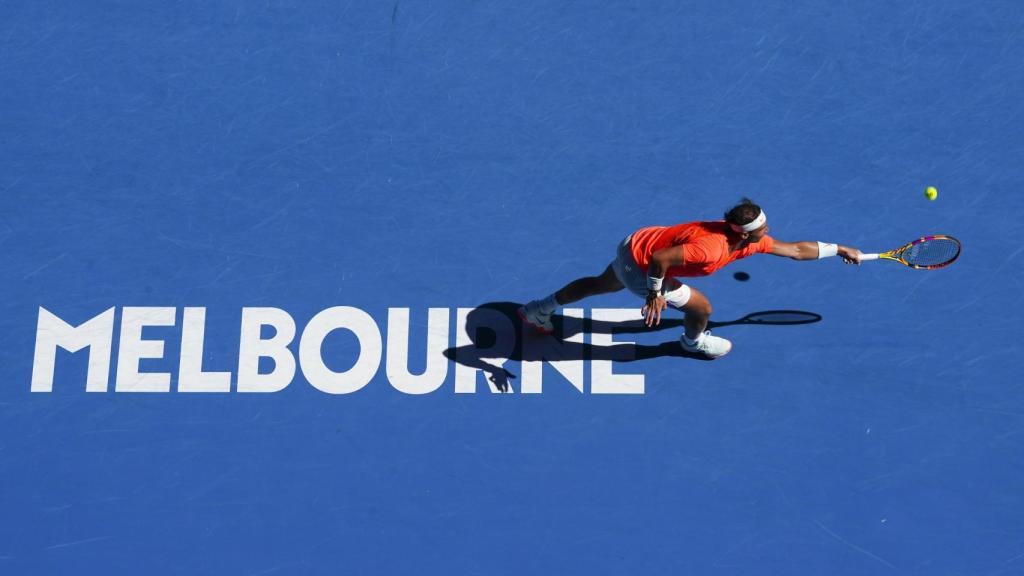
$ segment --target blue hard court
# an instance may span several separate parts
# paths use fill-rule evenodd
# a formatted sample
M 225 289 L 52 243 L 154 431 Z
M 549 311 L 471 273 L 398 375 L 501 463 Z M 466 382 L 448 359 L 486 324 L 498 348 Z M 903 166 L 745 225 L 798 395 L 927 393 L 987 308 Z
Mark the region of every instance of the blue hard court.
M 196 2 L 0 2 L 0 574 L 871 574 L 990 576 L 1024 574 L 1024 392 L 1019 375 L 1024 216 L 1024 6 L 1019 2 L 446 2 Z M 506 319 L 516 304 L 548 295 L 571 279 L 603 271 L 621 238 L 642 226 L 717 218 L 744 195 L 764 206 L 777 240 L 829 240 L 877 253 L 926 234 L 950 234 L 964 241 L 962 258 L 948 269 L 923 273 L 886 261 L 846 267 L 837 258 L 809 263 L 758 255 L 692 283 L 713 300 L 715 332 L 734 341 L 730 356 L 708 363 L 673 354 L 679 320 L 648 332 L 625 320 L 599 329 L 601 310 L 639 309 L 640 300 L 624 292 L 583 301 L 578 344 L 559 343 L 583 368 L 583 391 L 550 363 L 544 363 L 542 393 L 522 393 L 529 356 L 518 327 L 508 362 L 485 359 L 503 340 L 501 323 L 471 336 L 478 357 L 457 357 L 459 319 Z M 299 370 L 285 388 L 273 393 L 236 392 L 243 309 L 285 310 L 298 330 L 288 349 L 298 358 L 300 334 L 319 313 L 337 307 L 364 312 L 383 338 L 383 357 L 367 385 L 344 395 L 321 391 Z M 86 391 L 90 350 L 57 350 L 51 392 L 31 391 L 42 309 L 75 327 L 111 309 L 115 314 L 107 391 Z M 141 373 L 171 375 L 165 394 L 116 390 L 124 318 L 139 308 L 172 308 L 171 325 L 147 325 L 140 337 L 163 348 L 137 365 Z M 202 370 L 232 373 L 228 393 L 188 393 L 178 389 L 185 308 L 205 308 Z M 400 392 L 385 371 L 391 310 L 408 309 L 408 368 L 413 374 L 440 360 L 445 380 L 427 395 Z M 351 330 L 328 333 L 320 349 L 326 368 L 342 374 L 367 350 Z M 594 374 L 609 369 L 643 379 L 643 394 L 594 394 Z M 780 326 L 731 322 L 752 312 L 793 309 L 821 317 L 818 322 Z M 427 354 L 429 309 L 445 309 L 447 355 Z M 476 369 L 474 377 L 475 393 L 456 393 L 456 371 Z M 935 203 L 923 198 L 926 185 L 939 188 Z

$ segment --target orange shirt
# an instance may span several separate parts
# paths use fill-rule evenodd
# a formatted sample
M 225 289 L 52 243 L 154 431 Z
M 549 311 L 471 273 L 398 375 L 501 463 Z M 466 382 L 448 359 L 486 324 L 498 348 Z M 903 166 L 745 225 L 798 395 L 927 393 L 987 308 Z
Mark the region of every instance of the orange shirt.
M 690 222 L 669 227 L 659 226 L 643 228 L 632 234 L 631 249 L 632 255 L 641 269 L 646 270 L 652 254 L 660 250 L 677 245 L 683 245 L 684 265 L 669 267 L 665 276 L 682 277 L 706 276 L 736 260 L 745 258 L 756 253 L 769 253 L 774 245 L 774 240 L 766 235 L 760 240 L 730 253 L 726 231 L 729 225 L 722 221 L 711 222 Z

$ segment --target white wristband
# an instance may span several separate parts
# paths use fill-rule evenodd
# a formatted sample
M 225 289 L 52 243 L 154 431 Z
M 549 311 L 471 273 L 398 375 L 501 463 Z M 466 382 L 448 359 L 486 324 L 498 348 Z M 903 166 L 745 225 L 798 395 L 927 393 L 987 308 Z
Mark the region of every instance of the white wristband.
M 818 248 L 818 259 L 829 257 L 836 256 L 838 252 L 838 244 L 817 242 Z
M 660 293 L 662 286 L 663 282 L 663 278 L 649 277 L 647 279 L 647 287 L 649 291 Z

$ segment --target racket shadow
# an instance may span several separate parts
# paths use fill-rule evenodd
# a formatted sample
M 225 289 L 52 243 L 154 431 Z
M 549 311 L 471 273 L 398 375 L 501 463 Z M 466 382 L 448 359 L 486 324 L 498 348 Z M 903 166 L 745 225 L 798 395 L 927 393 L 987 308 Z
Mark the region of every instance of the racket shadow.
M 602 360 L 624 363 L 667 357 L 676 357 L 704 361 L 710 360 L 703 355 L 686 352 L 679 344 L 677 337 L 669 341 L 654 345 L 627 343 L 603 345 L 571 341 L 581 333 L 624 334 L 683 328 L 682 318 L 663 319 L 659 326 L 647 328 L 642 320 L 615 322 L 575 318 L 558 315 L 552 316 L 555 332 L 551 335 L 540 335 L 524 327 L 516 312 L 522 304 L 511 302 L 493 302 L 480 305 L 467 314 L 465 329 L 471 343 L 462 346 L 448 348 L 443 353 L 448 359 L 463 365 L 484 371 L 498 390 L 508 391 L 517 376 L 502 366 L 507 359 L 518 362 L 533 361 Z M 783 326 L 821 322 L 821 315 L 811 312 L 787 310 L 772 310 L 752 313 L 735 320 L 709 322 L 709 328 L 748 324 Z

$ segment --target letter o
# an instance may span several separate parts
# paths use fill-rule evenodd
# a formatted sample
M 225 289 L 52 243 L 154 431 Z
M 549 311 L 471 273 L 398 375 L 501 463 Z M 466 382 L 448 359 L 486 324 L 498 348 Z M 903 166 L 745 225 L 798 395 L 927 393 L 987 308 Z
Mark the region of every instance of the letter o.
M 367 313 L 357 308 L 346 306 L 338 306 L 326 309 L 315 315 L 306 326 L 301 337 L 299 352 L 300 363 L 302 372 L 311 385 L 324 392 L 332 394 L 345 394 L 357 391 L 370 382 L 378 371 L 382 357 L 383 347 L 381 333 L 373 318 Z M 321 353 L 322 344 L 328 333 L 338 329 L 346 329 L 352 332 L 358 340 L 360 353 L 354 365 L 348 370 L 341 372 L 335 372 L 329 369 L 323 361 Z

